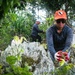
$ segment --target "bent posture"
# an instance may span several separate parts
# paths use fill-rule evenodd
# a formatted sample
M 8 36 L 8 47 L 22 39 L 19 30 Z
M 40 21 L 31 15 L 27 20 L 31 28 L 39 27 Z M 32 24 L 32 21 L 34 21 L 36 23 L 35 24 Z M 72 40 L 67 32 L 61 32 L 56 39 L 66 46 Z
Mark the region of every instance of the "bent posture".
M 40 23 L 40 21 L 38 19 L 35 24 L 33 26 L 31 35 L 32 39 L 32 41 L 35 41 L 35 43 L 37 39 L 39 43 L 40 41 L 40 44 L 42 40 L 40 35 L 37 34 L 40 33 L 44 33 L 44 31 L 39 29 L 38 26 Z
M 66 50 L 67 50 L 70 48 L 73 37 L 73 33 L 71 28 L 67 25 L 66 24 L 67 16 L 65 11 L 63 10 L 59 10 L 55 12 L 54 17 L 56 23 L 48 29 L 46 33 L 46 37 L 48 48 L 49 52 L 50 50 L 52 60 L 55 61 L 53 60 L 58 59 L 58 54 L 57 56 L 58 52 L 59 50 L 60 52 L 60 50 L 64 52 L 66 52 Z M 70 51 L 68 51 L 68 52 L 69 52 Z

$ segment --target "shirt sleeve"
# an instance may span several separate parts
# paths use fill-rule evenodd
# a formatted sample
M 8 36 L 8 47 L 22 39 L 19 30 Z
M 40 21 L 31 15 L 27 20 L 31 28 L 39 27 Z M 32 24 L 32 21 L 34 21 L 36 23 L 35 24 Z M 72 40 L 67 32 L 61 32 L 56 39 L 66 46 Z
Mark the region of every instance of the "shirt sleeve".
M 68 49 L 70 48 L 73 38 L 73 32 L 71 28 L 70 28 L 67 33 L 67 39 L 66 40 L 64 49 L 62 51 L 70 50 Z
M 40 30 L 36 24 L 35 29 L 38 31 L 36 32 L 42 33 L 43 31 L 44 30 Z
M 53 34 L 51 30 L 51 28 L 49 31 L 49 28 L 46 32 L 46 38 L 48 49 L 54 58 L 54 55 L 56 52 L 54 48 L 53 39 Z

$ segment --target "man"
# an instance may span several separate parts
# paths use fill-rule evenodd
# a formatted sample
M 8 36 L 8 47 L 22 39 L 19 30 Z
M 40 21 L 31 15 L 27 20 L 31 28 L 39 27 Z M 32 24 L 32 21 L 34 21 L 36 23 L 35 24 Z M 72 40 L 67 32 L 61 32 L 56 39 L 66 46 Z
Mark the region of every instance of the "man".
M 44 31 L 39 29 L 38 26 L 40 24 L 40 20 L 37 20 L 33 26 L 31 36 L 32 37 L 32 41 L 35 41 L 35 43 L 37 39 L 39 43 L 40 41 L 40 44 L 42 40 L 40 35 L 37 34 L 40 33 L 44 33 Z
M 68 48 L 70 48 L 73 36 L 72 29 L 68 26 L 66 24 L 67 16 L 65 11 L 63 10 L 59 10 L 55 12 L 54 17 L 56 24 L 55 24 L 48 29 L 46 33 L 46 37 L 48 48 L 49 52 L 50 50 L 52 60 L 54 61 L 56 59 L 57 60 L 59 56 L 58 54 L 58 50 L 59 51 L 67 52 L 65 51 L 70 49 Z M 68 50 L 68 52 L 69 52 L 69 51 Z

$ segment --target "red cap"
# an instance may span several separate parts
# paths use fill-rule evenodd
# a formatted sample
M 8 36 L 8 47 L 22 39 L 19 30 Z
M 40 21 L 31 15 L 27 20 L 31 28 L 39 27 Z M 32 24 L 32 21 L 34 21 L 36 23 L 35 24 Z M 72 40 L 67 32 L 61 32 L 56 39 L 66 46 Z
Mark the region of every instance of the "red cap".
M 66 21 L 67 17 L 66 12 L 63 10 L 59 10 L 55 12 L 54 17 L 55 20 L 60 19 L 65 19 Z

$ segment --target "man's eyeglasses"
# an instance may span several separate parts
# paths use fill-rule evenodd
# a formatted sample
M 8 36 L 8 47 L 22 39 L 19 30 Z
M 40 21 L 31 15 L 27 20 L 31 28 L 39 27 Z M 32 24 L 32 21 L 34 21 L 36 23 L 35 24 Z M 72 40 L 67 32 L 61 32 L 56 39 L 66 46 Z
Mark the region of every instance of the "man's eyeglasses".
M 66 23 L 66 20 L 64 19 L 58 19 L 57 21 L 56 19 L 56 23 L 61 23 L 59 22 Z

